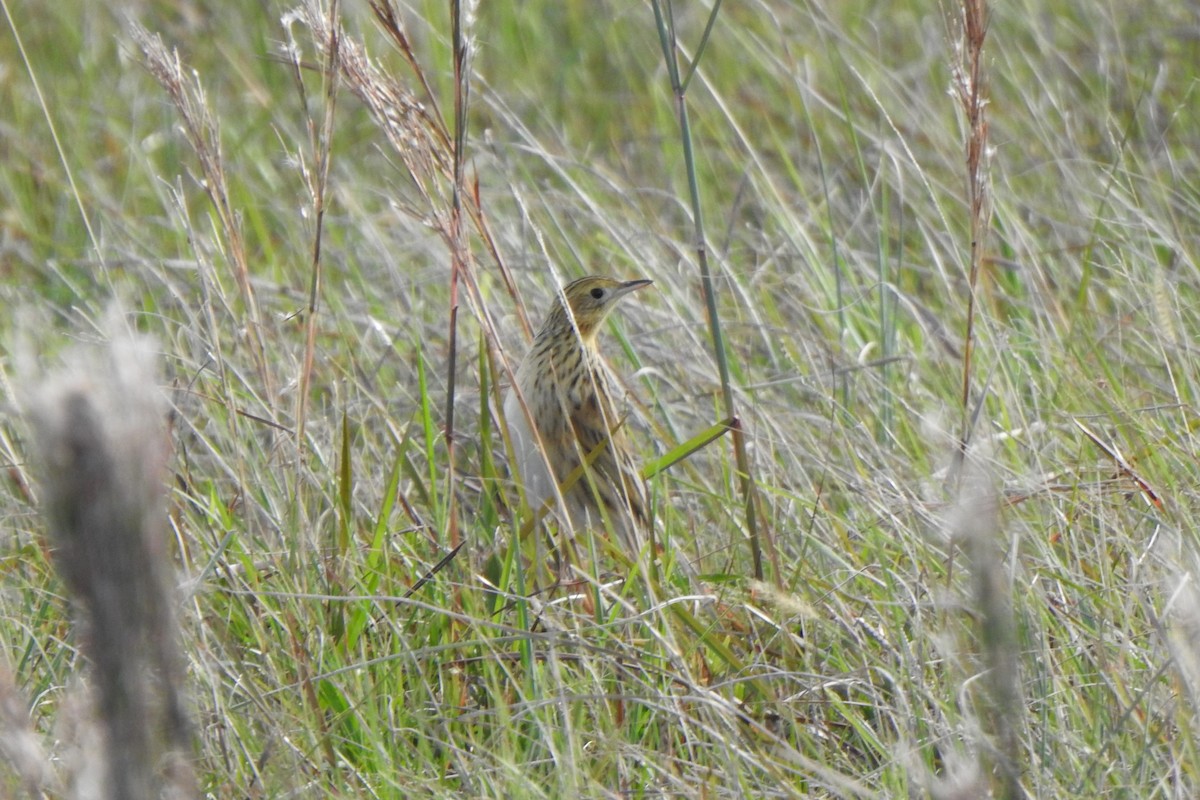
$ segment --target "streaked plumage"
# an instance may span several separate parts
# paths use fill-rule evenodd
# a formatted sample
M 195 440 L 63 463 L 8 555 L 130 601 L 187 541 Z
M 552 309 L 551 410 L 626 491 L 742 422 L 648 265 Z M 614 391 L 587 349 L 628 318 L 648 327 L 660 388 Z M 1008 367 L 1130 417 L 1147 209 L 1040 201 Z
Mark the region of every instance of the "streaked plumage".
M 600 444 L 608 443 L 593 459 L 589 473 L 564 493 L 563 499 L 570 526 L 578 531 L 588 527 L 603 531 L 606 521 L 628 552 L 637 553 L 644 543 L 648 517 L 646 488 L 635 465 L 623 422 L 614 400 L 618 395 L 611 375 L 599 355 L 596 338 L 603 323 L 621 297 L 652 282 L 648 280 L 622 282 L 598 276 L 576 280 L 563 289 L 516 373 L 516 383 L 506 397 L 504 408 L 518 470 L 530 506 L 536 508 L 556 495 L 556 489 Z M 535 421 L 536 434 L 531 426 L 529 416 Z M 522 408 L 522 397 L 529 412 Z

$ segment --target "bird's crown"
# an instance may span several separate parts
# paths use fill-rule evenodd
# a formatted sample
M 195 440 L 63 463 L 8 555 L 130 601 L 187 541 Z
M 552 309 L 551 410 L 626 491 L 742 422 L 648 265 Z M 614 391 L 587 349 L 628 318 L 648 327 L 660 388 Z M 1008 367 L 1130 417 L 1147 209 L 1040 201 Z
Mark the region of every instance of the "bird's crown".
M 560 302 L 556 304 L 546 325 L 546 329 L 575 328 L 584 339 L 591 338 L 615 306 L 619 299 L 629 293 L 652 283 L 648 280 L 619 281 L 611 278 L 596 276 L 590 276 L 574 281 L 562 289 Z M 571 310 L 568 316 L 567 307 Z

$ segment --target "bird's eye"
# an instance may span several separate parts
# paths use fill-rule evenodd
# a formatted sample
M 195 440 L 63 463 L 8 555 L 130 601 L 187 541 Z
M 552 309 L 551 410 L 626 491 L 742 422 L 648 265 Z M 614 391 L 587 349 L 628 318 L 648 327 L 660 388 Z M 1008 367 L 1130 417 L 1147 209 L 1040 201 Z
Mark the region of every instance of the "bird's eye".
M 605 294 L 604 288 L 596 287 L 591 290 L 590 294 L 593 299 L 599 300 L 603 298 Z

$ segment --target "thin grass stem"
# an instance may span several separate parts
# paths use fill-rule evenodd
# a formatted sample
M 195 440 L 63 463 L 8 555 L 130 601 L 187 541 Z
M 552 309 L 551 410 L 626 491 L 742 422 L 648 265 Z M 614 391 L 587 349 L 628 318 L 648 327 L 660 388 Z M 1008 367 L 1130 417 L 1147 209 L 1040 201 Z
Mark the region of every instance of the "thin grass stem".
M 738 420 L 728 361 L 728 353 L 721 326 L 712 271 L 709 262 L 707 245 L 686 96 L 686 87 L 680 76 L 678 49 L 671 0 L 654 0 L 653 6 L 659 38 L 675 101 L 688 183 L 690 207 L 694 223 L 693 234 L 713 349 L 719 372 L 724 410 L 728 418 Z M 757 515 L 757 500 L 754 480 L 745 443 L 744 431 L 739 420 L 731 429 L 745 512 L 755 579 L 762 580 L 765 575 Z M 715 3 L 703 36 L 706 42 L 721 4 Z M 772 547 L 774 580 L 779 580 L 780 570 Z M 689 80 L 699 67 L 699 53 L 690 67 Z

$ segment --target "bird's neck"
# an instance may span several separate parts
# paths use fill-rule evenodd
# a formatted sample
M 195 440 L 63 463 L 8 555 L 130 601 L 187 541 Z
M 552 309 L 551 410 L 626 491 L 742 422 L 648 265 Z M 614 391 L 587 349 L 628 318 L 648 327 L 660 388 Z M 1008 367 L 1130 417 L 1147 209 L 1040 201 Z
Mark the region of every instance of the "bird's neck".
M 573 325 L 571 320 L 564 314 L 550 318 L 538 333 L 536 339 L 543 341 L 570 341 L 586 350 L 595 350 L 598 328 L 579 324 Z
M 587 365 L 592 368 L 598 359 L 597 337 L 596 331 L 584 332 L 571 327 L 569 321 L 564 320 L 564 325 L 558 326 L 546 325 L 538 334 L 535 340 L 534 349 L 557 362 L 567 361 L 574 353 L 581 353 Z

